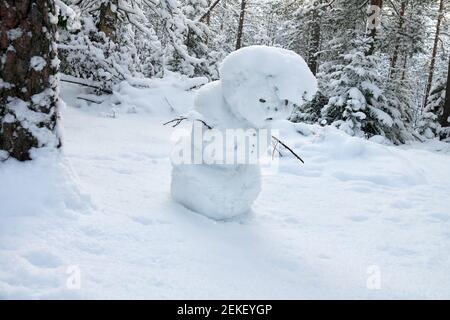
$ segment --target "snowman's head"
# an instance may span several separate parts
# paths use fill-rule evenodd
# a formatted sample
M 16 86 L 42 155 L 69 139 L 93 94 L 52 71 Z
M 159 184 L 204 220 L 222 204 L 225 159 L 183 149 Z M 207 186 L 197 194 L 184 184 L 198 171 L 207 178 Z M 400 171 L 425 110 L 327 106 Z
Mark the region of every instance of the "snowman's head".
M 257 128 L 266 127 L 270 121 L 278 119 L 286 119 L 292 110 L 293 105 L 301 105 L 305 99 L 311 99 L 317 90 L 317 81 L 302 58 L 292 51 L 279 48 L 263 46 L 251 46 L 233 52 L 225 58 L 220 68 L 220 73 L 224 98 L 233 114 L 244 119 Z

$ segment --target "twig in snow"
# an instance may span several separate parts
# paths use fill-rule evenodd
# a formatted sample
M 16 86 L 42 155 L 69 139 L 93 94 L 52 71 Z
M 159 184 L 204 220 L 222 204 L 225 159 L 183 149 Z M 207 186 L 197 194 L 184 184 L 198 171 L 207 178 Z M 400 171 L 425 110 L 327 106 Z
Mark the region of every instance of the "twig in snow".
M 284 143 L 274 136 L 271 137 L 276 141 L 276 142 L 280 144 L 285 148 L 292 154 L 300 161 L 303 163 L 305 162 L 301 159 L 301 157 L 296 154 L 293 150 Z
M 83 82 L 78 82 L 74 80 L 62 79 L 60 79 L 60 81 L 65 82 L 71 83 L 75 84 L 92 88 L 96 89 L 108 94 L 111 94 L 114 93 L 110 90 L 101 88 L 97 86 L 91 84 L 81 83 Z
M 175 127 L 177 126 L 183 121 L 187 119 L 186 117 L 178 117 L 180 118 L 176 118 L 165 123 L 162 124 L 165 125 L 175 122 L 177 122 L 171 127 Z
M 165 123 L 162 124 L 165 125 L 175 122 L 177 122 L 171 127 L 175 127 L 177 126 L 183 121 L 189 119 L 185 117 L 180 117 L 169 121 Z M 200 122 L 204 125 L 209 129 L 211 129 L 213 128 L 204 121 L 200 119 L 195 119 L 195 121 L 199 121 Z
M 94 103 L 97 104 L 101 104 L 101 102 L 93 100 L 83 97 L 78 96 L 77 98 L 76 96 L 77 99 L 84 100 L 88 102 Z
M 164 98 L 167 103 L 173 112 L 174 110 L 175 112 L 175 109 L 169 101 L 167 97 L 165 95 Z

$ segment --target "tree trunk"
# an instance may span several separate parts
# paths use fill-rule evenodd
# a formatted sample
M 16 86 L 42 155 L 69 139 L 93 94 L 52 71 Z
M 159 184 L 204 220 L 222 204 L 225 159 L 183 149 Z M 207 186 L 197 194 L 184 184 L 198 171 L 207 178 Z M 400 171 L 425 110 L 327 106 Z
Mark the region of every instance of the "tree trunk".
M 1 0 L 0 5 L 0 57 L 4 57 L 0 61 L 0 150 L 6 151 L 8 157 L 12 157 L 22 161 L 31 159 L 30 152 L 32 148 L 43 147 L 56 148 L 61 144 L 56 131 L 57 115 L 57 75 L 58 63 L 55 39 L 57 18 L 55 14 L 54 0 Z
M 402 73 L 401 80 L 404 81 L 406 77 L 406 72 L 408 60 L 408 56 L 406 52 L 404 54 L 403 62 Z
M 443 109 L 443 113 L 439 121 L 442 127 L 449 127 L 450 125 L 450 121 L 449 123 L 448 119 L 450 116 L 450 57 L 449 60 L 449 64 L 447 76 L 446 93 L 444 105 Z
M 319 12 L 320 8 L 315 8 L 312 13 L 312 25 L 310 43 L 308 47 L 308 65 L 313 74 L 316 75 L 317 71 L 318 63 L 318 58 L 317 54 L 319 50 L 321 34 L 320 21 L 320 17 Z M 321 1 L 319 0 L 316 5 L 319 6 L 321 5 Z
M 378 25 L 371 23 L 375 20 L 381 18 L 379 17 L 374 16 L 382 13 L 381 12 L 383 5 L 383 0 L 370 0 L 370 4 L 371 8 L 376 7 L 380 8 L 376 10 L 373 9 L 369 10 L 368 16 L 367 19 L 367 35 L 371 41 L 369 49 L 366 54 L 368 55 L 372 55 L 374 53 L 376 41 Z M 372 22 L 372 19 L 376 19 L 374 20 Z
M 102 3 L 100 6 L 100 10 L 99 21 L 97 25 L 98 30 L 105 33 L 107 37 L 114 41 L 116 40 L 117 16 L 117 9 L 114 12 L 111 7 L 114 5 L 117 7 L 118 3 L 118 0 L 110 0 L 112 1 Z
M 240 12 L 238 28 L 236 46 L 236 50 L 240 49 L 242 45 L 242 40 L 243 28 L 245 16 L 245 14 L 246 0 L 241 0 L 241 8 Z
M 425 94 L 424 105 L 425 107 L 427 105 L 429 96 L 432 86 L 434 74 L 436 58 L 437 55 L 439 38 L 441 30 L 441 25 L 444 14 L 444 0 L 440 0 L 439 9 L 436 27 L 436 31 L 435 35 L 433 48 L 432 53 L 432 57 L 431 57 L 429 73 L 427 82 Z
M 390 70 L 391 76 L 395 73 L 395 69 L 397 62 L 399 54 L 400 46 L 400 42 L 398 38 L 395 46 L 391 62 Z M 406 2 L 405 0 L 401 2 L 401 7 L 399 13 L 399 21 L 397 34 L 398 36 L 401 32 L 402 33 L 404 22 L 404 18 L 406 7 Z
M 206 19 L 206 23 L 209 27 L 210 23 L 211 14 L 213 10 L 216 6 L 221 0 L 216 0 L 211 6 L 211 0 L 208 0 L 208 8 L 206 12 L 197 20 L 200 22 L 201 22 L 205 19 Z
M 210 26 L 211 13 L 209 9 L 209 8 L 211 5 L 211 0 L 208 0 L 207 3 L 208 9 L 206 15 L 206 22 L 207 26 Z

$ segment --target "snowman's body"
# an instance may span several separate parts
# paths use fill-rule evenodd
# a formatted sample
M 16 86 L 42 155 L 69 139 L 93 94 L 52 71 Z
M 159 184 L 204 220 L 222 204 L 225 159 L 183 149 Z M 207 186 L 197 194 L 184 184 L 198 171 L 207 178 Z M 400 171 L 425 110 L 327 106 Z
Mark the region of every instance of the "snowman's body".
M 300 104 L 305 96 L 309 98 L 318 90 L 316 80 L 301 57 L 289 50 L 260 46 L 253 46 L 238 50 L 227 57 L 222 64 L 220 70 L 221 80 L 207 84 L 198 91 L 194 104 L 193 120 L 200 120 L 225 136 L 227 129 L 257 130 L 269 127 L 272 120 L 287 118 L 294 104 Z M 215 219 L 226 219 L 248 212 L 261 190 L 261 171 L 259 165 L 254 163 L 214 163 L 203 161 L 198 164 L 173 164 L 171 192 L 175 200 L 192 210 Z M 203 144 L 195 145 L 195 139 L 190 139 L 194 143 L 192 147 L 208 157 L 208 153 Z M 232 146 L 224 151 L 228 154 L 239 148 L 239 139 Z M 203 125 L 203 131 L 212 130 Z

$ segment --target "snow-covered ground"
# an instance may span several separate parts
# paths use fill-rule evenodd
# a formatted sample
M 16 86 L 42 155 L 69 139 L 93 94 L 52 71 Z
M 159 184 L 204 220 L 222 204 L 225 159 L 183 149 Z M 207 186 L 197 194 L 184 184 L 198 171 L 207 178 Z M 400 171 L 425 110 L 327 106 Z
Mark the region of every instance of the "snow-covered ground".
M 336 129 L 304 125 L 285 125 L 280 135 L 305 159 L 305 166 L 287 155 L 281 159 L 278 173 L 263 176 L 262 192 L 249 215 L 224 222 L 215 221 L 185 209 L 170 198 L 170 139 L 173 128 L 161 124 L 188 110 L 192 103 L 193 91 L 183 91 L 193 83 L 175 86 L 163 82 L 149 89 L 137 89 L 124 85 L 115 100 L 123 102 L 112 109 L 104 105 L 78 108 L 75 96 L 79 91 L 78 87 L 64 85 L 62 95 L 67 105 L 63 112 L 64 147 L 62 155 L 41 155 L 35 162 L 20 163 L 10 160 L 0 166 L 0 298 L 336 298 L 450 298 L 450 145 L 435 141 L 395 147 L 350 137 Z

